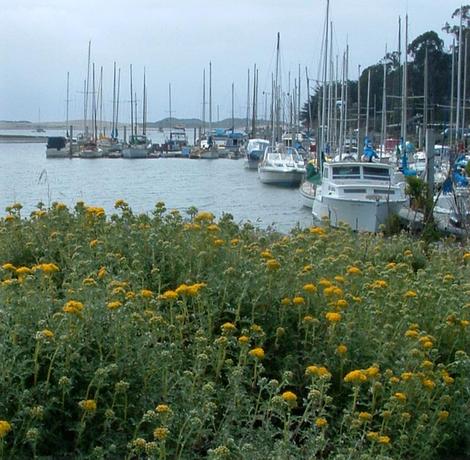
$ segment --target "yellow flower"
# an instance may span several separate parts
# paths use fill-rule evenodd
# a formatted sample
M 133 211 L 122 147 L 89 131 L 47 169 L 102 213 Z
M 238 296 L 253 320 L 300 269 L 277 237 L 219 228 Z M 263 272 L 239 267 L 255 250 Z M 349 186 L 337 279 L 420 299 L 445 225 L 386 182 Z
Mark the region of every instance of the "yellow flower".
M 239 239 L 235 238 L 230 241 L 230 242 L 232 246 L 237 246 L 240 241 Z
M 397 384 L 401 381 L 400 380 L 398 377 L 394 376 L 392 376 L 389 380 L 390 383 L 393 384 Z
M 186 295 L 192 297 L 196 296 L 202 288 L 206 287 L 208 285 L 205 283 L 195 283 L 195 284 L 188 286 L 187 290 L 186 291 Z
M 412 290 L 408 290 L 404 295 L 405 298 L 414 298 L 418 295 L 417 294 L 416 292 Z
M 419 334 L 418 331 L 410 329 L 405 332 L 405 337 L 411 337 L 413 338 L 418 337 Z
M 310 293 L 315 293 L 317 290 L 316 286 L 313 284 L 311 283 L 303 285 L 303 289 L 304 291 Z
M 19 275 L 24 275 L 29 274 L 33 271 L 28 267 L 20 267 L 16 269 L 16 274 Z
M 309 231 L 312 235 L 313 234 L 320 236 L 325 235 L 326 232 L 325 231 L 323 228 L 316 226 L 312 227 L 310 227 Z
M 344 299 L 339 299 L 336 303 L 336 307 L 339 308 L 347 308 L 348 306 L 348 302 Z
M 460 323 L 460 325 L 464 328 L 468 327 L 470 325 L 470 321 L 466 320 L 461 320 Z
M 4 270 L 11 271 L 16 271 L 16 267 L 12 264 L 10 263 L 6 263 L 2 265 L 2 267 Z
M 395 269 L 397 264 L 395 262 L 391 262 L 386 265 L 386 269 L 392 270 Z
M 328 425 L 328 423 L 326 419 L 322 417 L 317 417 L 315 421 L 315 426 L 319 428 L 322 428 Z
M 232 332 L 236 330 L 236 326 L 233 323 L 229 322 L 225 322 L 221 327 L 222 331 L 225 332 Z
M 283 400 L 287 402 L 288 403 L 292 404 L 296 403 L 297 399 L 297 395 L 294 393 L 290 391 L 286 391 L 284 392 L 283 392 L 281 396 L 282 396 Z
M 367 435 L 368 440 L 373 441 L 378 441 L 379 439 L 379 434 L 380 433 L 371 431 L 372 432 L 368 432 Z
M 124 208 L 128 206 L 128 204 L 123 199 L 119 199 L 115 201 L 114 206 L 117 210 L 119 208 Z
M 348 349 L 347 348 L 344 344 L 340 344 L 336 349 L 337 353 L 341 355 L 345 354 L 346 353 Z
M 380 279 L 375 281 L 371 284 L 371 286 L 372 288 L 377 289 L 385 288 L 389 285 L 388 284 L 385 280 Z
M 369 379 L 374 379 L 378 377 L 380 373 L 380 369 L 376 366 L 372 366 L 368 368 L 364 370 L 364 371 L 366 375 Z
M 367 422 L 372 420 L 372 414 L 371 414 L 367 412 L 360 412 L 359 415 L 359 419 L 364 422 Z
M 213 244 L 215 247 L 219 247 L 223 245 L 224 244 L 224 240 L 222 239 L 215 239 L 213 240 Z
M 263 251 L 262 251 L 260 255 L 261 255 L 262 258 L 268 259 L 272 259 L 273 257 L 271 252 L 267 250 Z
M 95 400 L 83 400 L 78 403 L 81 408 L 87 412 L 92 412 L 96 411 L 97 407 L 97 404 Z
M 412 256 L 412 251 L 408 249 L 404 251 L 404 256 Z
M 112 301 L 107 303 L 107 308 L 111 310 L 114 310 L 120 308 L 122 306 L 122 302 L 118 300 L 116 301 Z
M 197 222 L 201 222 L 205 221 L 210 222 L 214 219 L 214 215 L 210 212 L 206 211 L 201 211 L 195 216 L 194 220 Z
M 289 298 L 283 298 L 281 301 L 281 305 L 285 306 L 290 305 L 291 301 L 291 299 Z
M 470 261 L 470 252 L 467 252 L 463 255 L 463 259 L 465 262 Z
M 73 300 L 68 300 L 70 301 L 67 301 L 62 310 L 66 313 L 72 314 L 76 314 L 80 313 L 84 306 L 82 302 L 77 301 Z
M 382 435 L 384 436 L 379 436 L 378 441 L 379 444 L 386 445 L 390 444 L 390 437 L 388 436 Z
M 323 287 L 326 288 L 331 286 L 333 284 L 330 281 L 324 278 L 321 278 L 318 283 L 319 284 Z
M 248 336 L 243 335 L 239 337 L 238 340 L 241 345 L 246 345 L 248 344 L 250 340 Z
M 336 323 L 340 321 L 341 319 L 341 314 L 337 312 L 327 312 L 325 315 L 326 319 L 330 322 L 332 323 Z
M 96 281 L 92 278 L 90 277 L 86 277 L 82 282 L 83 285 L 86 286 L 92 286 L 96 285 Z
M 401 392 L 398 392 L 394 393 L 393 397 L 397 400 L 401 402 L 406 402 L 407 398 L 407 395 L 405 393 Z
M 355 384 L 359 384 L 363 383 L 367 381 L 367 375 L 361 370 L 354 370 L 350 372 L 344 377 L 344 382 Z
M 50 330 L 48 329 L 42 329 L 44 330 L 40 331 L 40 335 L 44 338 L 49 339 L 53 337 L 54 337 L 54 333 Z
M 304 315 L 303 322 L 306 323 L 312 323 L 315 319 L 314 317 L 310 315 L 306 315 L 305 317 Z
M 97 275 L 99 279 L 103 279 L 105 277 L 107 273 L 106 268 L 102 266 L 98 271 L 98 273 Z
M 439 421 L 443 421 L 447 420 L 448 416 L 449 416 L 449 412 L 445 410 L 443 410 L 438 413 L 438 417 Z
M 274 271 L 278 270 L 281 266 L 279 262 L 275 259 L 270 259 L 266 261 L 266 267 L 270 270 Z
M 165 404 L 158 404 L 155 410 L 156 412 L 161 414 L 166 413 L 168 413 L 170 410 L 169 406 Z
M 216 224 L 210 224 L 209 226 L 208 224 L 207 230 L 210 232 L 216 232 L 220 231 L 220 227 Z
M 159 441 L 162 441 L 166 439 L 169 433 L 169 432 L 168 428 L 164 427 L 158 427 L 154 430 L 153 434 L 155 439 Z
M 358 267 L 354 266 L 350 266 L 349 268 L 348 266 L 347 273 L 350 275 L 360 275 L 362 273 L 360 269 Z
M 406 381 L 410 380 L 413 376 L 413 373 L 411 372 L 403 372 L 401 375 L 402 380 Z
M 0 439 L 4 438 L 11 430 L 11 426 L 9 422 L 4 420 L 0 420 Z
M 305 374 L 311 376 L 315 376 L 320 378 L 324 380 L 329 380 L 327 379 L 331 378 L 331 374 L 327 368 L 323 366 L 319 366 L 311 365 L 306 368 Z
M 431 391 L 436 387 L 436 383 L 433 380 L 429 379 L 425 379 L 422 381 L 422 385 L 428 390 Z
M 422 367 L 426 369 L 432 369 L 433 365 L 433 363 L 432 362 L 428 360 L 424 360 L 421 364 L 421 368 Z
M 442 373 L 442 378 L 445 384 L 448 385 L 452 385 L 454 382 L 454 378 L 449 375 L 448 372 L 444 370 Z
M 263 349 L 264 348 L 258 347 L 255 348 L 249 351 L 249 355 L 257 359 L 261 360 L 265 357 L 265 353 Z
M 297 296 L 292 299 L 294 300 L 292 300 L 295 305 L 301 305 L 305 304 L 305 300 L 304 298 L 300 296 Z
M 449 274 L 446 274 L 443 279 L 444 282 L 450 282 L 454 280 L 455 279 L 453 275 Z
M 141 297 L 146 298 L 152 298 L 153 296 L 153 292 L 150 290 L 146 289 L 142 289 L 140 292 Z M 171 291 L 166 291 L 169 292 Z M 171 292 L 173 292 L 172 290 Z

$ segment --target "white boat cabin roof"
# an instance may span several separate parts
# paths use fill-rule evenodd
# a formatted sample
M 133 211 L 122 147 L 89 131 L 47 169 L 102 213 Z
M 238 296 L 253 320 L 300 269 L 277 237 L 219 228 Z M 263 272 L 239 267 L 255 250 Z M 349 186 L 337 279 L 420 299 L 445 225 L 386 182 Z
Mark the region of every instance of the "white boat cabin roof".
M 358 181 L 369 180 L 374 181 L 378 180 L 385 181 L 390 181 L 393 175 L 394 167 L 393 165 L 383 163 L 363 162 L 352 162 L 330 163 L 324 162 L 323 177 L 332 181 Z

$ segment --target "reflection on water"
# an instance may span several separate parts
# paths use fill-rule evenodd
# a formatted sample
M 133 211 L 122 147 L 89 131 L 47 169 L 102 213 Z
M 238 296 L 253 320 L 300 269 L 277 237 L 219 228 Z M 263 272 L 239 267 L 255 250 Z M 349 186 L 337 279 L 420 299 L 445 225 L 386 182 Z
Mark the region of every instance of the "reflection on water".
M 302 206 L 298 189 L 286 189 L 261 184 L 255 171 L 244 170 L 242 160 L 143 159 L 139 160 L 111 159 L 46 159 L 44 144 L 0 144 L 0 159 L 2 167 L 0 174 L 0 214 L 4 214 L 5 207 L 14 202 L 22 202 L 24 215 L 28 215 L 40 200 L 47 205 L 59 200 L 72 207 L 79 199 L 90 205 L 102 206 L 109 212 L 113 210 L 115 200 L 119 198 L 125 199 L 135 212 L 150 212 L 157 201 L 164 201 L 168 209 L 187 210 L 190 206 L 211 211 L 219 217 L 223 212 L 231 213 L 237 221 L 251 221 L 264 228 L 272 224 L 279 230 L 286 232 L 298 223 L 302 226 L 311 225 L 312 219 L 311 212 Z

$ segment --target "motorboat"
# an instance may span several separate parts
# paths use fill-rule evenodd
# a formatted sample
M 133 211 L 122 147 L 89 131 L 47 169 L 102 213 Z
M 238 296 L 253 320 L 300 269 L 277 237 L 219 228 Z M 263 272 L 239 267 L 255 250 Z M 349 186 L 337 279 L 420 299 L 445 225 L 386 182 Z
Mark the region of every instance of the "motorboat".
M 89 159 L 94 159 L 103 157 L 103 151 L 97 146 L 96 142 L 89 142 L 84 144 L 79 154 L 80 158 Z
M 402 175 L 397 176 L 393 165 L 382 163 L 349 161 L 351 162 L 323 163 L 322 183 L 317 189 L 312 208 L 312 213 L 317 219 L 328 218 L 332 226 L 336 227 L 343 223 L 348 224 L 353 230 L 360 231 L 377 232 L 391 214 L 396 214 L 407 201 L 404 184 Z
M 71 154 L 70 144 L 65 137 L 48 137 L 46 149 L 46 158 L 70 158 Z
M 299 154 L 295 148 L 287 147 L 279 143 L 275 148 L 267 147 L 265 151 L 262 159 L 258 166 L 258 175 L 261 183 L 286 186 L 295 186 L 299 185 L 306 171 L 303 158 Z
M 269 145 L 269 141 L 262 139 L 250 139 L 246 147 L 245 152 L 245 157 L 244 164 L 245 168 L 249 169 L 258 170 L 258 165 L 262 158 L 266 149 Z

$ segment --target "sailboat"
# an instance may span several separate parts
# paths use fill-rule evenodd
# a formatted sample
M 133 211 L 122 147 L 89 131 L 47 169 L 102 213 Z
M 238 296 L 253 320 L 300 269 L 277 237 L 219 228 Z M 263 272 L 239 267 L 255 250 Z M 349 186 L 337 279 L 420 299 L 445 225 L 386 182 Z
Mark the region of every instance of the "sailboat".
M 122 151 L 123 158 L 132 159 L 147 158 L 151 147 L 151 143 L 146 135 L 146 102 L 147 96 L 146 91 L 145 68 L 144 71 L 143 94 L 143 112 L 142 135 L 137 135 L 137 101 L 133 99 L 132 72 L 132 63 L 130 66 L 130 81 L 131 103 L 131 133 L 128 144 Z M 135 103 L 135 115 L 134 112 L 134 101 Z
M 294 147 L 288 147 L 279 142 L 280 125 L 280 87 L 279 83 L 280 51 L 280 33 L 277 34 L 276 58 L 276 73 L 273 97 L 274 104 L 273 117 L 272 140 L 271 146 L 267 147 L 264 153 L 263 157 L 258 166 L 258 177 L 262 183 L 269 184 L 287 186 L 295 186 L 299 185 L 305 172 L 304 160 Z
M 173 126 L 172 111 L 172 99 L 171 82 L 169 85 L 169 116 L 170 130 L 169 135 L 165 141 L 164 148 L 165 152 L 162 156 L 171 157 L 181 157 L 183 148 L 187 146 L 188 142 L 186 132 L 184 126 Z

